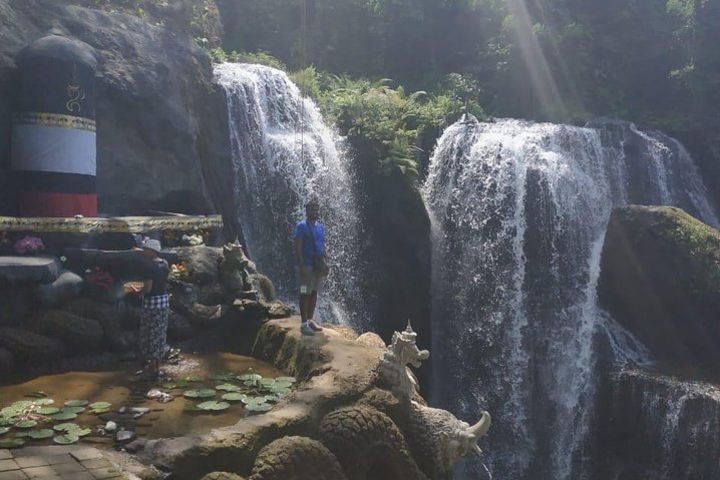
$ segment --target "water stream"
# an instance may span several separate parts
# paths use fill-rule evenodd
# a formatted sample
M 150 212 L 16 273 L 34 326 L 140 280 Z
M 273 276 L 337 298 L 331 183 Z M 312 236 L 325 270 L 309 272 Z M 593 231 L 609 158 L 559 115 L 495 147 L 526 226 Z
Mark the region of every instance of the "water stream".
M 325 294 L 320 297 L 320 315 L 324 320 L 347 324 L 360 328 L 367 327 L 365 302 L 359 288 L 363 273 L 359 260 L 361 248 L 358 204 L 348 156 L 341 138 L 325 124 L 317 106 L 309 99 L 304 97 L 284 72 L 266 66 L 228 63 L 215 67 L 216 80 L 226 92 L 233 163 L 236 177 L 236 197 L 237 212 L 250 256 L 275 283 L 281 296 L 295 303 L 295 279 L 291 237 L 295 223 L 304 218 L 304 204 L 312 194 L 319 196 L 321 205 L 321 220 L 326 226 L 327 246 L 332 272 L 326 283 Z
M 511 120 L 482 123 L 467 117 L 449 128 L 439 140 L 423 192 L 433 225 L 433 308 L 434 401 L 471 421 L 482 408 L 491 411 L 497 417 L 485 448 L 493 476 L 506 480 L 585 479 L 591 459 L 586 457 L 587 435 L 597 379 L 595 338 L 620 330 L 597 305 L 596 289 L 605 230 L 612 207 L 631 203 L 676 205 L 715 226 L 719 223 L 691 157 L 678 142 L 657 132 L 640 130 L 632 124 L 618 121 L 596 121 L 585 128 Z M 477 478 L 482 468 L 470 461 L 460 478 Z M 621 350 L 633 348 L 622 333 L 608 342 Z M 635 358 L 642 352 L 624 351 L 618 354 Z

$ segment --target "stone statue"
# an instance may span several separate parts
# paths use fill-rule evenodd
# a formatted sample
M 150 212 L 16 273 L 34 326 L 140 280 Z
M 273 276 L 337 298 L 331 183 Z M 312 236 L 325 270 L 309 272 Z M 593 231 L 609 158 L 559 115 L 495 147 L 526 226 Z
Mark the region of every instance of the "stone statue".
M 406 330 L 402 332 L 394 332 L 391 345 L 385 350 L 380 366 L 380 383 L 387 387 L 403 402 L 409 402 L 418 392 L 418 380 L 408 366 L 409 365 L 419 369 L 422 361 L 427 360 L 430 354 L 429 350 L 420 350 L 416 344 L 417 334 L 413 330 L 409 321 Z

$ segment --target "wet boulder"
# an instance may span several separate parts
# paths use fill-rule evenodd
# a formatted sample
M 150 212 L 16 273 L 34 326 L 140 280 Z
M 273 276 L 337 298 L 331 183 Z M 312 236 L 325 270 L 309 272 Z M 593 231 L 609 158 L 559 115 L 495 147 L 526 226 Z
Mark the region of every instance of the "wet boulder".
M 76 274 L 65 269 L 54 282 L 40 285 L 36 288 L 35 295 L 41 305 L 48 307 L 53 307 L 58 305 L 63 302 L 78 296 L 81 293 L 84 282 L 83 278 Z
M 670 207 L 649 207 L 632 206 L 617 209 L 612 213 L 604 245 L 598 291 L 600 302 L 619 322 L 645 344 L 656 358 L 666 365 L 692 372 L 720 373 L 720 284 L 720 233 L 679 209 Z
M 187 280 L 196 285 L 205 285 L 217 283 L 219 274 L 219 265 L 223 257 L 221 248 L 201 246 L 195 247 L 180 247 L 172 250 L 187 269 L 189 277 Z
M 5 256 L 0 258 L 0 287 L 15 287 L 20 285 L 50 283 L 55 281 L 61 273 L 61 265 L 57 258 L 50 256 Z
M 66 348 L 60 340 L 26 330 L 17 328 L 5 327 L 7 328 L 0 328 L 0 346 L 5 348 L 14 354 L 17 360 L 26 363 L 53 360 L 60 358 L 66 353 Z
M 74 299 L 62 306 L 62 310 L 77 316 L 95 320 L 102 326 L 105 344 L 114 349 L 122 350 L 119 339 L 123 330 L 123 325 L 126 315 L 123 311 L 114 304 L 94 300 L 84 297 Z
M 69 346 L 77 350 L 83 351 L 96 350 L 102 345 L 104 334 L 103 328 L 98 321 L 91 319 L 79 316 L 60 310 L 50 310 L 43 313 L 39 321 L 38 326 L 40 331 L 48 335 L 59 338 Z
M 17 287 L 15 288 L 0 288 L 0 305 L 3 305 L 0 309 L 0 325 L 5 326 L 10 326 L 21 325 L 26 322 L 31 313 L 32 307 L 32 287 Z

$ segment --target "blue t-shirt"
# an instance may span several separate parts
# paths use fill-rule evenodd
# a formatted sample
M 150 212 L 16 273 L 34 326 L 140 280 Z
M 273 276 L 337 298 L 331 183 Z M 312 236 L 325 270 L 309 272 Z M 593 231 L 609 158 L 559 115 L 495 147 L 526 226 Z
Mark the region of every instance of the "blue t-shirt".
M 300 238 L 302 239 L 302 245 L 303 261 L 306 266 L 312 266 L 314 258 L 317 256 L 322 256 L 324 253 L 325 238 L 324 240 L 324 228 L 321 223 L 316 222 L 311 225 L 305 220 L 303 220 L 296 225 L 293 236 L 295 239 Z M 312 240 L 314 235 L 315 247 L 313 247 Z M 311 233 L 311 227 L 312 229 L 312 236 Z

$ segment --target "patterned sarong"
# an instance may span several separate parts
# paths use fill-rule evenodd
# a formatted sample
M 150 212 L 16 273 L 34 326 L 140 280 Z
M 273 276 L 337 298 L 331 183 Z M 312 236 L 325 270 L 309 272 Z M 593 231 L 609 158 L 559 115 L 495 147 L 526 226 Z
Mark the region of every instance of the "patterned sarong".
M 145 360 L 161 360 L 165 353 L 167 346 L 167 332 L 169 316 L 170 312 L 168 295 L 153 296 L 145 297 L 141 313 L 140 332 L 139 344 L 141 353 Z

